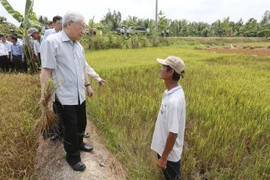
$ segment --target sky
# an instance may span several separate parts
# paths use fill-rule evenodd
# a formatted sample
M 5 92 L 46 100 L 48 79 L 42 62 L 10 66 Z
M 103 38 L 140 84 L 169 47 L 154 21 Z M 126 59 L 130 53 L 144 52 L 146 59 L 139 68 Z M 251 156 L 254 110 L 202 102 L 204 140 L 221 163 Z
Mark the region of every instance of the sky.
M 175 20 L 185 19 L 190 22 L 194 21 L 199 22 L 199 21 L 211 23 L 217 20 L 222 20 L 227 17 L 230 17 L 230 20 L 236 22 L 242 18 L 244 22 L 245 22 L 251 18 L 255 18 L 256 20 L 260 21 L 265 11 L 270 9 L 270 0 L 158 0 L 158 11 L 163 11 L 165 16 L 170 19 Z M 45 16 L 52 20 L 53 16 L 58 15 L 63 17 L 66 12 L 71 10 L 79 12 L 86 18 L 86 22 L 94 17 L 94 22 L 97 23 L 105 16 L 109 9 L 112 10 L 120 11 L 122 16 L 122 20 L 124 20 L 129 16 L 135 16 L 139 18 L 147 19 L 148 18 L 155 19 L 156 0 L 35 0 L 33 10 L 37 16 Z M 26 0 L 8 0 L 9 4 L 16 10 L 23 14 Z M 19 24 L 13 17 L 9 15 L 2 5 L 0 3 L 0 16 L 6 17 L 8 21 L 18 26 Z

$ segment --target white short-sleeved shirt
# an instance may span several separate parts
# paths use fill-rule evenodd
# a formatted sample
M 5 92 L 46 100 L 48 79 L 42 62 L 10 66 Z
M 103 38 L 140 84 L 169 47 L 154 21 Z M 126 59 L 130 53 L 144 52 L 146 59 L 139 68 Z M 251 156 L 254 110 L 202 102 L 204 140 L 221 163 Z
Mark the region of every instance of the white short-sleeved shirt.
M 180 85 L 170 90 L 166 90 L 163 95 L 162 101 L 158 115 L 152 140 L 151 149 L 156 152 L 161 156 L 162 156 L 166 143 L 169 132 L 178 134 L 176 141 L 173 148 L 168 157 L 168 161 L 176 162 L 180 160 L 183 148 L 184 140 L 184 135 L 186 116 L 186 108 L 184 91 Z
M 44 68 L 52 69 L 52 79 L 58 84 L 58 88 L 56 93 L 59 100 L 63 105 L 77 105 L 83 103 L 85 100 L 85 85 L 84 87 L 85 80 L 84 73 L 85 63 L 84 50 L 80 43 L 76 41 L 72 42 L 64 31 L 58 33 L 48 36 L 47 40 L 42 43 L 40 49 L 42 65 L 43 69 Z
M 44 34 L 43 39 L 41 40 L 41 44 L 42 43 L 46 40 L 48 36 L 53 34 L 57 33 L 55 28 L 51 29 L 47 29 Z
M 11 47 L 12 43 L 8 41 L 4 42 L 0 42 L 4 45 L 5 45 L 6 48 L 9 53 L 11 51 Z
M 33 45 L 34 54 L 37 55 L 38 55 L 39 52 L 40 54 L 40 42 L 38 40 L 34 40 Z
M 8 55 L 8 51 L 5 46 L 4 44 L 0 43 L 0 56 L 7 56 Z

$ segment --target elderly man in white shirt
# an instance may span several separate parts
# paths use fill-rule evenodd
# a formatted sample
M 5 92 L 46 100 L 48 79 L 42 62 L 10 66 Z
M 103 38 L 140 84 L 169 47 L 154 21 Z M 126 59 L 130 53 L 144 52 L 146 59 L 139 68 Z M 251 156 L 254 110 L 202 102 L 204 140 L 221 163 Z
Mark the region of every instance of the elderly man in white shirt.
M 41 41 L 41 44 L 45 42 L 45 41 L 50 35 L 61 32 L 62 18 L 61 16 L 54 16 L 53 18 L 53 22 L 55 27 L 51 29 L 46 30 L 44 35 Z M 100 77 L 94 70 L 93 68 L 89 66 L 89 65 L 86 60 L 85 62 L 86 64 L 86 70 L 89 76 L 90 77 L 94 79 L 99 85 L 99 86 L 103 87 L 106 81 L 101 78 Z
M 42 71 L 40 76 L 41 80 L 41 95 L 40 102 L 44 101 L 44 94 L 47 81 L 51 77 L 58 85 L 55 102 L 58 115 L 62 120 L 64 125 L 64 148 L 66 152 L 66 160 L 73 169 L 77 171 L 82 171 L 85 169 L 85 165 L 81 162 L 80 151 L 84 151 L 89 152 L 93 150 L 93 148 L 83 142 L 83 136 L 86 126 L 85 90 L 87 95 L 92 98 L 94 93 L 89 82 L 86 70 L 86 65 L 85 61 L 84 50 L 78 40 L 80 40 L 84 32 L 85 20 L 83 16 L 76 12 L 67 12 L 63 19 L 63 31 L 49 36 L 41 45 L 41 49 Z
M 164 176 L 166 180 L 176 180 L 181 179 L 180 168 L 181 154 L 182 154 L 184 139 L 184 135 L 186 116 L 186 107 L 184 91 L 178 82 L 179 78 L 184 76 L 185 63 L 178 57 L 170 56 L 164 60 L 162 59 L 156 59 L 162 66 L 160 70 L 160 78 L 164 80 L 164 83 L 167 89 L 163 94 L 162 101 L 156 123 L 153 137 L 151 147 L 151 149 L 157 153 L 158 159 L 157 166 L 161 168 L 163 171 Z
M 62 17 L 60 16 L 54 16 L 53 19 L 54 27 L 55 28 L 46 30 L 44 35 L 41 41 L 41 44 L 45 42 L 48 37 L 53 34 L 61 32 L 62 27 Z M 90 67 L 86 60 L 85 62 L 86 64 L 86 71 L 89 76 L 90 77 L 99 84 L 100 88 L 104 86 L 106 81 L 101 78 L 95 71 L 92 67 Z M 58 122 L 60 123 L 56 125 L 53 125 L 51 135 L 51 140 L 54 140 L 61 136 L 63 130 L 62 129 L 62 122 Z M 90 137 L 89 133 L 85 132 L 84 134 L 84 138 L 88 138 Z

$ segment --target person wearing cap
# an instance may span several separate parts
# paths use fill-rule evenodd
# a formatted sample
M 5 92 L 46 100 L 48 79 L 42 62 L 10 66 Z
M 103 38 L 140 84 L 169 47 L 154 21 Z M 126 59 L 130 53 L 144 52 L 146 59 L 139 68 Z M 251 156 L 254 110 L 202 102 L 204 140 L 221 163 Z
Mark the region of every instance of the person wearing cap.
M 184 78 L 184 74 L 185 66 L 184 62 L 178 57 L 174 56 L 168 56 L 165 60 L 161 59 L 156 59 L 162 66 L 160 69 L 160 77 L 164 82 L 167 89 L 163 94 L 162 100 L 160 108 L 156 122 L 152 140 L 151 149 L 156 152 L 158 157 L 157 166 L 162 169 L 164 176 L 166 180 L 170 180 L 181 179 L 180 166 L 182 150 L 183 150 L 184 136 L 185 125 L 186 117 L 186 107 L 184 91 L 178 81 L 180 77 Z
M 35 57 L 36 61 L 37 59 L 37 63 L 40 67 L 41 62 L 40 61 L 40 44 L 42 40 L 42 37 L 39 31 L 35 28 L 31 28 L 29 29 L 28 30 L 28 35 L 30 39 L 30 36 L 33 40 L 34 38 L 33 45 L 33 50 Z

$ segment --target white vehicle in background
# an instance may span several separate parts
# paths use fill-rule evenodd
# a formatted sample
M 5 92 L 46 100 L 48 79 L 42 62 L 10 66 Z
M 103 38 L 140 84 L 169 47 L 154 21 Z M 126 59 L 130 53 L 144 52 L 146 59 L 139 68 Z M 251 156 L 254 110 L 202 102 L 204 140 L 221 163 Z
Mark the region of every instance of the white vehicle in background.
M 128 32 L 131 33 L 140 34 L 144 35 L 148 32 L 147 31 L 144 27 L 136 27 L 132 26 L 128 28 Z

